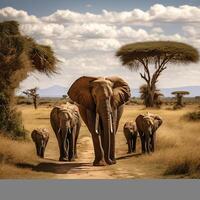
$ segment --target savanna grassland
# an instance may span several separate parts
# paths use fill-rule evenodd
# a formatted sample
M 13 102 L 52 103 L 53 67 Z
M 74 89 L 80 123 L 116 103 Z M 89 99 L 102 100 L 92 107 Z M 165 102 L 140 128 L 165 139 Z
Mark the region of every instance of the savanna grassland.
M 126 105 L 119 127 L 116 137 L 116 143 L 117 165 L 102 167 L 92 167 L 93 155 L 93 148 L 91 138 L 86 126 L 82 123 L 78 145 L 78 154 L 79 158 L 74 162 L 58 162 L 58 147 L 56 139 L 49 122 L 49 114 L 52 108 L 43 104 L 35 111 L 32 105 L 19 105 L 18 110 L 22 111 L 23 120 L 25 128 L 30 132 L 35 128 L 41 128 L 45 127 L 49 129 L 50 133 L 50 137 L 45 154 L 45 159 L 40 159 L 35 156 L 35 147 L 28 134 L 28 141 L 17 141 L 11 140 L 1 135 L 0 138 L 0 178 L 21 178 L 30 179 L 34 178 L 51 179 L 149 179 L 160 178 L 164 179 L 169 178 L 200 178 L 200 122 L 196 121 L 189 121 L 183 117 L 187 113 L 199 109 L 198 104 L 188 105 L 182 109 L 178 110 L 173 110 L 168 106 L 164 106 L 160 109 L 146 109 L 141 105 Z M 150 155 L 141 155 L 140 142 L 139 137 L 137 141 L 137 149 L 135 154 L 128 155 L 126 142 L 123 133 L 123 124 L 129 120 L 134 120 L 137 115 L 141 113 L 146 113 L 147 111 L 158 114 L 162 117 L 164 122 L 157 132 L 157 139 L 156 152 Z

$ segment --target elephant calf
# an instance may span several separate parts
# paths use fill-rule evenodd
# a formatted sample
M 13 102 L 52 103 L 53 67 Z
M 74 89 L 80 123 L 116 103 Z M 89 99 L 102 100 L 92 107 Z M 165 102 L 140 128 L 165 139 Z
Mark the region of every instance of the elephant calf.
M 49 139 L 49 133 L 47 129 L 43 128 L 44 129 L 39 128 L 38 129 L 34 129 L 31 134 L 32 139 L 35 144 L 36 148 L 37 154 L 39 157 L 44 158 L 44 155 L 45 149 Z
M 123 129 L 124 135 L 127 141 L 128 147 L 128 153 L 131 153 L 136 151 L 136 143 L 138 131 L 137 133 L 137 127 L 135 122 L 129 122 L 131 121 L 127 122 L 124 124 L 124 128 Z
M 141 141 L 142 153 L 150 153 L 150 151 L 154 152 L 155 148 L 156 132 L 157 129 L 161 126 L 162 122 L 163 122 L 161 117 L 155 114 L 148 113 L 145 115 L 140 115 L 136 118 L 135 122 L 136 121 L 137 128 L 140 136 Z
M 59 161 L 70 161 L 74 160 L 77 156 L 77 154 L 76 145 L 81 125 L 81 121 L 79 113 L 78 108 L 77 106 L 68 102 L 69 103 L 67 103 L 63 105 L 54 107 L 51 112 L 50 117 L 50 119 L 51 125 L 54 131 L 57 138 L 60 152 L 60 156 Z

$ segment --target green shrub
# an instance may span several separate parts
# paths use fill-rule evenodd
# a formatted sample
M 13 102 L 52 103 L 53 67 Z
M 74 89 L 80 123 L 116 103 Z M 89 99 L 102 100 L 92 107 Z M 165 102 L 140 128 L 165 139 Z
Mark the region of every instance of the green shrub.
M 0 93 L 0 105 L 1 109 L 0 116 L 0 130 L 4 130 L 2 131 L 10 134 L 8 135 L 14 138 L 21 138 L 25 139 L 26 137 L 27 132 L 24 128 L 22 124 L 22 117 L 20 112 L 16 111 L 16 109 L 10 107 L 6 98 L 4 94 L 2 93 Z
M 195 112 L 191 112 L 184 115 L 184 116 L 187 120 L 196 121 L 200 120 L 200 111 L 193 111 Z

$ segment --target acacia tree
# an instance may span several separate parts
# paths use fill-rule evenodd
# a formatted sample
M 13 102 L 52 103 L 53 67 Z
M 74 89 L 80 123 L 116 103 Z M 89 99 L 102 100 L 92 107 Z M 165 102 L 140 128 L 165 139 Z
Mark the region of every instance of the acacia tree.
M 187 91 L 175 91 L 170 94 L 172 94 L 176 96 L 176 101 L 177 99 L 175 106 L 175 108 L 180 108 L 184 106 L 183 101 L 183 97 L 184 95 L 188 95 L 191 94 Z
M 19 24 L 15 21 L 6 21 L 1 23 L 0 24 L 0 110 L 0 129 L 8 132 L 16 136 L 23 134 L 23 127 L 18 115 L 14 108 L 15 103 L 14 99 L 15 89 L 19 87 L 20 82 L 28 77 L 31 72 L 38 71 L 45 74 L 50 75 L 56 71 L 56 66 L 57 60 L 55 56 L 53 51 L 50 46 L 40 45 L 33 39 L 25 35 L 22 35 L 19 30 Z
M 184 43 L 168 41 L 150 41 L 148 42 L 141 42 L 129 44 L 123 46 L 116 52 L 116 56 L 120 58 L 122 65 L 127 66 L 131 70 L 136 70 L 140 68 L 143 68 L 144 73 L 140 73 L 141 78 L 145 81 L 148 87 L 149 107 L 154 107 L 154 94 L 156 90 L 156 84 L 161 73 L 167 68 L 167 64 L 171 63 L 172 64 L 181 64 L 194 63 L 199 60 L 199 55 L 197 50 L 193 47 Z M 152 64 L 154 69 L 153 73 L 150 73 L 150 67 Z
M 39 96 L 39 94 L 37 94 L 37 92 L 38 88 L 36 86 L 35 88 L 29 89 L 28 89 L 25 91 L 22 92 L 27 95 L 27 96 L 32 98 L 34 107 L 36 110 L 37 108 Z
M 150 106 L 149 97 L 148 87 L 147 84 L 142 84 L 144 85 L 141 85 L 139 89 L 140 95 L 140 97 L 143 101 L 145 106 L 148 107 Z M 156 107 L 160 107 L 162 103 L 161 99 L 160 97 L 164 95 L 159 91 L 161 90 L 157 89 L 156 88 L 154 95 L 153 100 Z

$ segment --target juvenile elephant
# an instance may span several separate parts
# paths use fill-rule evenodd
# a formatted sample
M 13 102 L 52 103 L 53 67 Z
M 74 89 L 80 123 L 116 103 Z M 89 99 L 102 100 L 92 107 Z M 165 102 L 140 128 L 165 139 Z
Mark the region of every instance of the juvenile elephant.
M 131 153 L 136 151 L 136 142 L 138 133 L 137 131 L 137 127 L 135 122 L 129 122 L 131 121 L 127 122 L 124 124 L 124 128 L 123 129 L 124 135 L 127 141 L 128 147 L 128 153 Z
M 140 137 L 141 141 L 142 153 L 150 153 L 150 151 L 154 152 L 155 150 L 156 131 L 161 125 L 163 121 L 161 117 L 155 114 L 151 114 L 149 113 L 146 115 L 139 115 L 136 119 L 136 123 L 137 127 Z
M 83 76 L 76 80 L 69 89 L 68 94 L 71 99 L 78 104 L 79 110 L 82 118 L 91 133 L 93 142 L 95 157 L 93 164 L 95 166 L 99 166 L 108 164 L 110 165 L 116 163 L 115 156 L 115 134 L 118 128 L 119 121 L 122 115 L 123 111 L 123 104 L 129 100 L 130 94 L 130 89 L 128 85 L 125 81 L 118 77 L 89 77 Z
M 51 112 L 50 115 L 50 122 L 53 129 L 57 138 L 59 147 L 60 153 L 59 161 L 74 161 L 77 156 L 77 151 L 76 146 L 79 133 L 81 125 L 81 122 L 79 112 L 77 106 L 68 102 L 69 103 L 67 103 L 63 105 L 54 107 Z
M 36 148 L 37 154 L 39 157 L 44 158 L 44 155 L 45 149 L 49 139 L 49 133 L 47 129 L 43 128 L 44 129 L 39 128 L 38 129 L 34 129 L 31 134 L 32 139 L 35 144 Z

